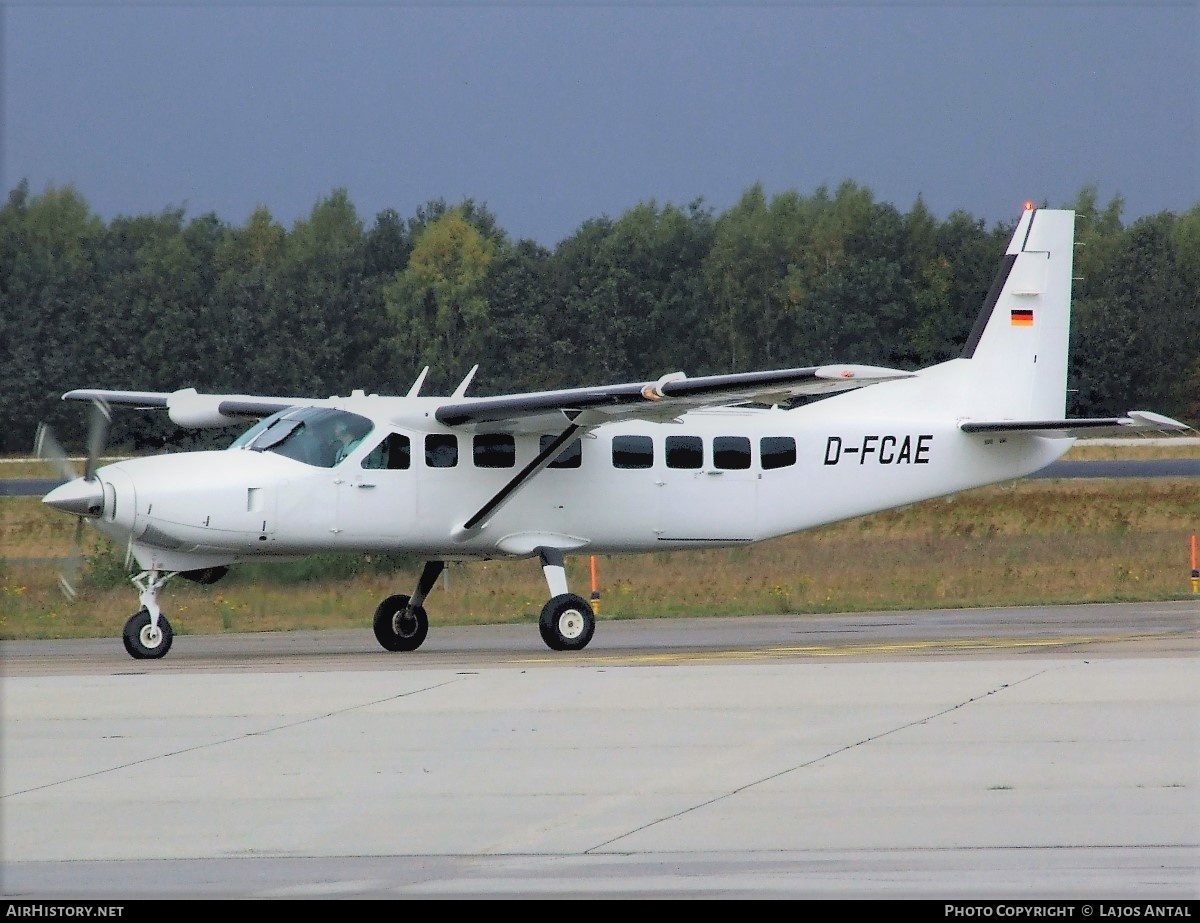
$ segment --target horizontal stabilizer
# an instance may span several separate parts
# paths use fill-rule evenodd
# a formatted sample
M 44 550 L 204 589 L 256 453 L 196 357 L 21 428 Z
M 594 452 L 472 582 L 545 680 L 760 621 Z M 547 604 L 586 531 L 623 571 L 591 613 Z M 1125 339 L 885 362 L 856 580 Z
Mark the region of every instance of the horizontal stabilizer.
M 1190 431 L 1190 426 L 1164 416 L 1146 411 L 1131 411 L 1127 416 L 1107 418 L 1086 418 L 1032 421 L 967 421 L 960 424 L 960 430 L 969 433 L 1007 434 L 1028 434 L 1067 438 L 1102 435 L 1106 433 L 1127 434 L 1133 431 L 1153 431 L 1163 433 Z

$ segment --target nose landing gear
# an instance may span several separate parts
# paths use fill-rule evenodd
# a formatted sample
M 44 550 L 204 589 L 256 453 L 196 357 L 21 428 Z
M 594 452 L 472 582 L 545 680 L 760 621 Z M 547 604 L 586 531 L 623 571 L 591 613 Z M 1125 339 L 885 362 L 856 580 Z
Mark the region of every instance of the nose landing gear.
M 384 649 L 395 652 L 416 650 L 424 641 L 428 632 L 428 619 L 423 603 L 445 566 L 444 561 L 429 561 L 425 564 L 416 589 L 411 597 L 404 595 L 392 595 L 381 602 L 374 615 L 373 626 L 376 638 Z

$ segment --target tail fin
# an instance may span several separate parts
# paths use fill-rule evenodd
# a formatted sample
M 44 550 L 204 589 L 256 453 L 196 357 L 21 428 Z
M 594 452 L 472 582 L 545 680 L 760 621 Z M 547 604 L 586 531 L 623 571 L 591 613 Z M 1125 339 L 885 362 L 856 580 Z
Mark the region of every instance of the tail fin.
M 1031 209 L 1024 212 L 1009 245 L 997 275 L 961 356 L 971 367 L 964 380 L 973 396 L 972 409 L 995 419 L 1062 419 L 1065 414 L 1074 236 L 1074 211 Z

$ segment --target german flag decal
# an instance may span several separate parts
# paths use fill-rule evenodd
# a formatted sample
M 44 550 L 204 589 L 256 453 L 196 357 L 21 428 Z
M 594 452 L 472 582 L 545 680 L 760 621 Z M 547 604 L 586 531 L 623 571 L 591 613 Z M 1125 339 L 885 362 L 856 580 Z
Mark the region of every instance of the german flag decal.
M 1033 326 L 1034 320 L 1034 315 L 1032 310 L 1026 309 L 1013 309 L 1011 312 L 1011 324 L 1014 326 Z

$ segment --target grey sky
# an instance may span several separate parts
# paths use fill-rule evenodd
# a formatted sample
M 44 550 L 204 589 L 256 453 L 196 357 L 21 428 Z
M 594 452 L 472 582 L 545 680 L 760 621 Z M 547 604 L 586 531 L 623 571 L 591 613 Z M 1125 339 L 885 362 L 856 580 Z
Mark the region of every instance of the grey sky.
M 697 198 L 722 211 L 757 181 L 771 194 L 794 188 L 804 195 L 850 178 L 905 212 L 920 195 L 939 218 L 960 207 L 990 222 L 1015 220 L 1024 199 L 1064 205 L 1087 183 L 1126 199 L 1126 221 L 1163 210 L 1181 212 L 1200 202 L 1200 4 L 1192 3 L 548 3 L 233 3 L 9 3 L 3 14 L 3 186 L 72 184 L 104 218 L 183 205 L 190 217 L 210 211 L 238 225 L 261 203 L 288 226 L 337 186 L 345 187 L 367 224 L 385 207 L 407 217 L 430 198 L 484 202 L 511 236 L 554 245 L 589 218 L 618 215 L 641 200 L 684 205 Z

